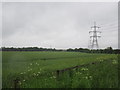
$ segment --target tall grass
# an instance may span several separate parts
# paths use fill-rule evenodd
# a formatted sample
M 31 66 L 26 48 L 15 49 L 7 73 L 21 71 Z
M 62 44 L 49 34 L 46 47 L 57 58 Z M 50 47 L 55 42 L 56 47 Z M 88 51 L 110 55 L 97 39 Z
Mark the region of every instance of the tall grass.
M 17 76 L 20 80 L 19 85 L 21 88 L 97 88 L 95 87 L 103 88 L 108 87 L 110 88 L 117 87 L 118 80 L 117 73 L 117 55 L 111 54 L 91 54 L 75 52 L 3 52 L 3 88 L 13 88 L 14 86 L 13 81 Z M 73 70 L 64 72 L 64 73 L 59 76 L 56 75 L 55 71 L 59 69 L 63 69 L 65 68 L 74 66 L 88 63 L 94 61 L 100 61 L 103 63 L 93 65 L 86 67 L 81 68 L 77 70 Z M 111 61 L 105 61 L 104 63 L 104 60 L 108 60 L 108 59 Z

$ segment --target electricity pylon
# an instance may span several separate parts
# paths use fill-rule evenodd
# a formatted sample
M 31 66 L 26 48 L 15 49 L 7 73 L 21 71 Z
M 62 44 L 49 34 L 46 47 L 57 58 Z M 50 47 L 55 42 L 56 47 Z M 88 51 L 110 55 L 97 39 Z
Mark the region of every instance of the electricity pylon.
M 89 31 L 89 34 L 93 33 L 92 34 L 90 37 L 90 43 L 89 48 L 94 49 L 98 49 L 99 47 L 98 42 L 98 38 L 102 37 L 97 35 L 99 34 L 97 33 L 101 33 L 102 32 L 96 30 L 100 28 L 101 27 L 96 26 L 96 22 L 94 22 L 94 26 L 90 27 L 94 30 L 93 31 Z

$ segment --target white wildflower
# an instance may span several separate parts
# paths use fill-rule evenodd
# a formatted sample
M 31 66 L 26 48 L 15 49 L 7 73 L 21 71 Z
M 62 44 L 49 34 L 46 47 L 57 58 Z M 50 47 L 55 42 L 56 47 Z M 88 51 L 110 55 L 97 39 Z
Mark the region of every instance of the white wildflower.
M 113 64 L 117 64 L 117 60 L 113 60 L 112 62 Z
M 19 73 L 22 75 L 24 73 Z
M 83 68 L 80 70 L 84 71 L 89 69 L 88 68 Z
M 33 75 L 36 75 L 36 73 L 33 73 Z
M 40 74 L 40 72 L 37 73 Z
M 54 75 L 53 78 L 56 78 Z
M 24 74 L 26 73 L 25 71 Z
M 89 76 L 90 79 L 92 79 L 92 76 Z
M 23 83 L 19 82 L 20 85 Z
M 87 75 L 85 78 L 86 79 L 88 79 Z

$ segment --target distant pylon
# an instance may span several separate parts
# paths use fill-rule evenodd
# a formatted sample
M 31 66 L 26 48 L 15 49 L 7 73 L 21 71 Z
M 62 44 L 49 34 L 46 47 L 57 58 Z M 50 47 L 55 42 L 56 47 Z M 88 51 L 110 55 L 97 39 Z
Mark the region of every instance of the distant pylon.
M 99 47 L 98 42 L 98 38 L 102 36 L 97 36 L 99 35 L 97 34 L 102 32 L 96 30 L 100 28 L 101 27 L 96 26 L 96 22 L 94 22 L 94 26 L 90 27 L 94 30 L 93 31 L 89 31 L 89 34 L 93 33 L 92 34 L 90 37 L 89 47 L 87 48 L 94 49 L 98 49 Z

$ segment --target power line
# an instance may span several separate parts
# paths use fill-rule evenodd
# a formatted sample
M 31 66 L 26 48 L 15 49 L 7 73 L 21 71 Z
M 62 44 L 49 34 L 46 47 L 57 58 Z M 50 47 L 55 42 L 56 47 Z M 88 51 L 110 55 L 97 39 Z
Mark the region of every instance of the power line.
M 110 28 L 103 28 L 103 31 L 106 31 L 107 29 L 107 31 L 112 29 L 117 30 L 118 30 L 118 27 L 114 27 Z
M 119 30 L 112 29 L 110 30 L 105 30 L 103 31 L 102 29 L 102 32 L 114 31 L 118 31 Z
M 110 25 L 112 26 L 107 26 L 101 27 L 105 29 L 117 28 L 120 26 L 116 25 L 113 25 L 115 26 Z
M 100 26 L 103 26 L 101 27 L 106 26 L 113 24 L 118 24 L 118 19 L 114 20 L 109 22 L 111 23 L 100 24 Z
M 119 27 L 120 29 L 120 26 L 116 25 L 118 24 L 112 24 L 114 25 L 107 26 L 103 26 L 102 28 L 103 30 L 101 31 L 109 31 L 107 30 L 111 31 L 111 29 L 114 30 L 118 30 Z
M 118 23 L 116 22 L 117 23 L 112 23 L 101 25 L 99 26 L 104 27 L 118 27 Z

